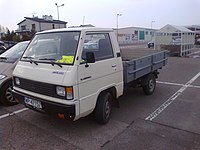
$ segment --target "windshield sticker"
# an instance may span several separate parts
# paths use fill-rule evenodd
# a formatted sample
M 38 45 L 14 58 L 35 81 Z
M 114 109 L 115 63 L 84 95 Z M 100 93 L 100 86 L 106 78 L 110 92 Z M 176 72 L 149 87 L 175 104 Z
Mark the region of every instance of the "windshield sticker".
M 62 56 L 62 59 L 61 60 L 57 60 L 56 62 L 63 63 L 72 64 L 74 60 L 74 56 Z

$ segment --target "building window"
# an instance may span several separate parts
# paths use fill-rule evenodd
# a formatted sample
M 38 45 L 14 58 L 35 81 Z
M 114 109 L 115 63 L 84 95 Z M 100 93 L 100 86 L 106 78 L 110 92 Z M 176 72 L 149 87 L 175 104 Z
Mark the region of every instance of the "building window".
M 144 40 L 145 38 L 145 32 L 143 31 L 139 31 L 139 40 Z
M 178 33 L 172 33 L 172 36 L 178 36 Z
M 52 24 L 52 28 L 55 29 L 55 24 Z
M 148 31 L 146 31 L 145 34 L 148 35 Z
M 26 26 L 24 24 L 22 27 L 21 25 L 21 30 L 26 30 Z
M 135 35 L 138 35 L 138 31 L 135 31 Z
M 35 24 L 32 24 L 32 29 L 34 32 L 36 28 Z
M 125 34 L 125 40 L 130 40 L 130 34 Z

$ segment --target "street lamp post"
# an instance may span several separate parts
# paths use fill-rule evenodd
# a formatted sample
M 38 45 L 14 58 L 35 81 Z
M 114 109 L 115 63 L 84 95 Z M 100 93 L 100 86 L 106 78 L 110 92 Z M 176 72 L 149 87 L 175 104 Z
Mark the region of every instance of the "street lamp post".
M 85 16 L 83 16 L 83 21 L 82 25 L 84 25 L 85 21 Z
M 58 5 L 56 2 L 55 4 L 57 7 L 57 11 L 58 21 L 59 19 L 59 7 L 64 6 L 64 4 Z
M 59 7 L 64 6 L 64 4 L 58 5 L 56 2 L 55 4 L 57 7 L 57 11 L 58 21 L 59 19 Z M 59 23 L 59 27 L 60 29 L 60 25 Z
M 152 24 L 156 22 L 155 21 L 151 21 L 151 30 L 152 28 Z
M 155 23 L 155 21 L 151 21 L 151 41 L 152 39 L 153 32 L 152 29 L 153 23 Z
M 116 22 L 117 28 L 117 42 L 118 40 L 118 23 L 119 21 L 118 20 L 121 15 L 122 17 L 122 14 L 117 14 L 117 20 L 116 18 L 117 24 Z

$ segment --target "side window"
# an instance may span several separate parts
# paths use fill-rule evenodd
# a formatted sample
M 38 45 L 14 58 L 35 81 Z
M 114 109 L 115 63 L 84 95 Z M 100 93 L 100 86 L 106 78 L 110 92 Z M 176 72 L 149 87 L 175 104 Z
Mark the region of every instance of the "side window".
M 111 43 L 109 36 L 109 34 L 107 33 L 93 33 L 91 34 L 87 34 L 85 39 L 84 44 L 82 55 L 82 59 L 86 58 L 85 57 L 85 53 L 88 52 L 94 52 L 95 58 L 96 61 L 112 58 L 114 57 L 113 52 L 113 51 Z

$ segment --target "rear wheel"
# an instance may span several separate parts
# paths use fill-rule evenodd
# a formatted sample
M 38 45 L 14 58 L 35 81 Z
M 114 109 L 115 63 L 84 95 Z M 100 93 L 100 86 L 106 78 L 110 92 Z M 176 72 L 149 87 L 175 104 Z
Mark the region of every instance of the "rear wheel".
M 102 124 L 106 124 L 110 119 L 112 108 L 112 95 L 108 92 L 104 92 L 100 94 L 98 98 L 95 110 L 95 118 L 98 123 Z
M 12 87 L 13 89 L 12 84 L 11 82 L 7 82 L 6 85 L 5 83 L 1 89 L 1 93 L 0 98 L 1 102 L 5 105 L 10 106 L 17 104 L 17 101 L 13 98 L 12 91 Z
M 147 95 L 152 95 L 156 87 L 156 79 L 154 74 L 150 74 L 149 76 L 148 74 L 147 80 L 147 84 L 145 85 L 143 85 L 143 92 Z

